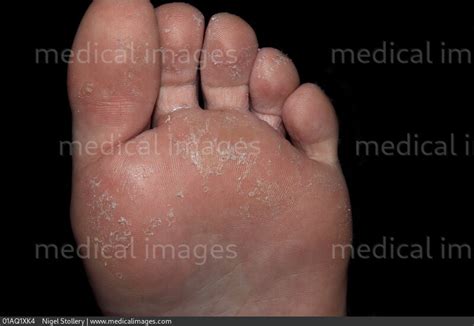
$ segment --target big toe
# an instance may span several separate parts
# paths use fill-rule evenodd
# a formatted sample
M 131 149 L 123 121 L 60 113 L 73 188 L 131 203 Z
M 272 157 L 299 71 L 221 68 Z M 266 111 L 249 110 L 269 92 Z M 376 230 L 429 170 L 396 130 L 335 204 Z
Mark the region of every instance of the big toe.
M 74 127 L 73 132 L 75 140 L 84 143 L 92 141 L 100 148 L 104 142 L 114 144 L 126 141 L 148 128 L 159 88 L 159 61 L 152 58 L 158 46 L 158 30 L 153 8 L 148 0 L 125 1 L 105 0 L 95 0 L 91 5 L 81 23 L 74 42 L 73 50 L 77 55 L 69 66 L 68 83 L 70 101 L 73 113 Z M 88 56 L 79 55 L 87 50 Z

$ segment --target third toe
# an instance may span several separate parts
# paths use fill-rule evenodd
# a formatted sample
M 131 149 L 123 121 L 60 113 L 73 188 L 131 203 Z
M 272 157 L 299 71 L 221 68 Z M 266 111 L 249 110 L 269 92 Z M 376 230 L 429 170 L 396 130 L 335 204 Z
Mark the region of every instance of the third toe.
M 257 53 L 258 45 L 256 36 L 252 28 L 243 20 L 237 16 L 225 13 L 221 13 L 212 17 L 206 32 L 201 63 L 202 65 L 201 69 L 202 85 L 207 109 L 235 109 L 244 111 L 249 109 L 249 82 L 252 69 Z

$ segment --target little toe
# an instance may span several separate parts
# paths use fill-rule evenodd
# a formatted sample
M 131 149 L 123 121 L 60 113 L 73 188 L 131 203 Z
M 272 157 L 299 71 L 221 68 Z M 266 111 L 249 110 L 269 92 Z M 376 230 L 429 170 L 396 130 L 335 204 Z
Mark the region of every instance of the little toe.
M 282 113 L 283 121 L 285 127 L 289 134 L 294 145 L 302 149 L 310 159 L 330 164 L 335 164 L 338 160 L 337 152 L 338 142 L 338 126 L 336 114 L 329 99 L 318 86 L 311 84 L 303 84 L 289 96 L 284 105 Z

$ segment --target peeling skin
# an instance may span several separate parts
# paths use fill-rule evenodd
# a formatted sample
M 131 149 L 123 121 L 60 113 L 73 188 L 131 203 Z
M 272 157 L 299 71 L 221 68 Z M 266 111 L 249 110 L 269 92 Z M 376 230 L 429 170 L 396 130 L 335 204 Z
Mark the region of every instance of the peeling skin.
M 146 165 L 140 165 L 135 167 L 130 170 L 130 176 L 134 178 L 138 178 L 145 179 L 151 177 L 154 173 L 154 169 Z
M 250 205 L 248 204 L 246 204 L 240 207 L 240 214 L 242 217 L 249 218 L 251 217 L 250 212 Z
M 124 230 L 126 231 L 118 231 L 110 232 L 109 235 L 109 243 L 112 244 L 123 244 L 127 246 L 131 245 L 130 244 L 131 232 L 128 230 Z
M 97 178 L 91 178 L 88 183 L 89 189 L 92 199 L 88 205 L 89 209 L 89 214 L 92 231 L 96 235 L 93 240 L 104 259 L 115 258 L 119 259 L 124 256 L 132 245 L 132 232 L 130 229 L 130 224 L 126 217 L 116 215 L 116 210 L 118 205 L 113 196 L 107 191 L 102 189 L 103 183 L 101 179 Z M 105 260 L 102 265 L 107 268 L 110 264 Z
M 237 184 L 237 189 L 239 193 L 242 189 L 242 182 L 244 182 L 247 178 L 249 175 L 251 171 L 253 166 L 255 166 L 257 160 L 257 156 L 252 157 L 252 158 L 242 162 L 245 166 L 245 167 L 242 172 L 242 173 L 237 179 L 238 183 Z
M 277 198 L 278 192 L 279 187 L 275 182 L 267 183 L 259 179 L 257 179 L 257 184 L 255 188 L 251 191 L 248 194 L 249 197 L 252 197 L 261 202 L 267 204 L 273 204 L 272 202 L 274 198 Z
M 174 210 L 175 209 L 171 208 L 170 209 L 168 212 L 167 216 L 168 226 L 171 226 L 174 222 L 175 224 L 175 215 Z
M 118 230 L 114 231 L 110 231 L 105 237 L 105 234 L 101 240 L 98 236 L 94 238 L 94 242 L 98 245 L 101 254 L 103 255 L 104 259 L 120 259 L 127 256 L 127 252 L 132 245 L 132 233 L 127 226 L 122 226 L 122 228 Z M 104 260 L 103 265 L 105 267 L 109 266 L 108 260 Z
M 86 261 L 91 272 L 100 271 L 95 285 L 101 298 L 118 303 L 118 313 L 126 313 L 130 303 L 137 302 L 144 307 L 157 307 L 156 314 L 168 311 L 168 305 L 181 298 L 180 293 L 194 299 L 194 287 L 200 288 L 208 283 L 215 289 L 215 298 L 220 299 L 223 294 L 232 292 L 214 281 L 229 272 L 230 280 L 222 283 L 236 283 L 253 288 L 252 282 L 259 283 L 259 289 L 271 288 L 272 276 L 290 276 L 294 273 L 306 273 L 311 266 L 298 262 L 312 261 L 313 252 L 305 252 L 304 245 L 313 245 L 312 230 L 325 233 L 318 220 L 326 217 L 317 216 L 313 225 L 313 212 L 322 213 L 325 209 L 327 192 L 318 188 L 318 181 L 334 189 L 338 187 L 330 176 L 313 175 L 301 152 L 293 148 L 290 143 L 251 113 L 220 110 L 198 110 L 182 104 L 181 93 L 177 101 L 170 101 L 173 113 L 162 118 L 168 128 L 150 128 L 133 138 L 122 127 L 113 129 L 114 136 L 121 130 L 125 135 L 122 140 L 130 139 L 130 143 L 145 140 L 156 146 L 162 154 L 105 156 L 86 165 L 86 175 L 101 175 L 103 179 L 94 178 L 89 181 L 75 169 L 74 227 L 79 241 L 91 234 L 102 249 L 109 244 L 115 244 L 133 249 L 136 241 L 139 259 Z M 218 244 L 236 244 L 239 254 L 236 260 L 213 261 L 204 267 L 195 267 L 192 261 L 162 261 L 156 258 L 142 265 L 142 247 L 150 242 L 175 245 L 181 243 L 193 244 L 206 243 L 212 235 L 218 235 Z M 243 68 L 253 64 L 254 46 L 244 49 L 236 48 L 237 60 L 224 62 L 224 72 L 236 80 L 247 76 L 251 71 Z M 120 95 L 123 85 L 117 80 L 124 77 L 126 84 L 142 86 L 156 81 L 157 76 L 140 80 L 139 70 L 123 66 L 117 73 L 117 78 L 103 86 Z M 237 152 L 235 147 L 214 147 L 212 154 L 203 154 L 201 145 L 205 142 L 231 141 L 233 146 L 239 139 L 247 143 L 256 140 L 262 144 L 260 154 L 248 148 Z M 168 140 L 197 143 L 198 147 L 172 157 L 166 155 Z M 266 65 L 269 71 L 279 72 L 286 58 L 282 56 L 271 60 Z M 103 88 L 92 84 L 84 87 L 84 94 L 99 95 Z M 289 257 L 290 264 L 281 264 L 276 269 L 272 262 L 280 254 Z M 286 241 L 301 241 L 284 252 Z M 230 39 L 219 43 L 228 46 L 241 44 Z M 350 208 L 341 205 L 340 210 L 330 207 L 331 211 L 350 212 Z M 239 86 L 238 95 L 247 93 L 249 88 Z M 265 271 L 271 271 L 268 283 L 264 283 Z M 218 48 L 219 41 L 214 39 L 209 48 Z M 247 299 L 238 290 L 234 298 Z M 130 298 L 130 302 L 121 302 L 124 294 Z M 140 89 L 126 88 L 138 95 Z M 301 173 L 296 167 L 305 161 Z M 299 237 L 298 229 L 304 230 L 303 236 Z M 283 265 L 289 265 L 288 270 L 281 271 Z M 329 279 L 322 275 L 322 283 Z M 260 268 L 268 265 L 273 270 Z M 98 126 L 105 134 L 108 130 Z M 205 288 L 205 295 L 212 292 Z M 127 282 L 118 282 L 125 277 Z
M 90 183 L 91 190 L 92 194 L 92 201 L 88 205 L 90 209 L 90 216 L 94 219 L 94 223 L 98 226 L 103 220 L 109 221 L 113 218 L 114 212 L 118 205 L 112 196 L 106 191 L 99 193 L 98 188 L 101 182 L 97 179 L 92 179 Z
M 122 225 L 129 225 L 129 223 L 127 219 L 123 217 L 120 217 L 118 221 L 119 224 Z
M 175 105 L 171 107 L 171 109 L 170 113 L 174 112 L 175 111 L 183 109 L 190 109 L 191 107 L 192 106 L 185 104 L 181 104 L 183 105 Z M 167 116 L 170 117 L 170 115 Z
M 141 96 L 142 93 L 140 89 L 136 87 L 137 83 L 135 82 L 136 76 L 136 72 L 132 69 L 124 73 L 124 77 L 126 77 L 122 79 L 123 81 L 123 87 L 128 90 L 128 94 L 133 96 L 136 97 Z
M 170 137 L 172 148 L 184 159 L 189 159 L 201 175 L 206 178 L 212 175 L 223 175 L 225 166 L 230 162 L 235 162 L 239 165 L 246 165 L 253 164 L 256 159 L 257 153 L 241 151 L 236 151 L 233 142 L 227 146 L 220 146 L 223 144 L 216 138 L 210 138 L 210 120 L 207 119 L 204 128 L 200 127 L 192 127 L 187 137 L 183 140 L 176 140 Z M 239 141 L 244 143 L 244 139 L 240 138 Z M 225 121 L 231 123 L 231 119 Z
M 258 69 L 257 78 L 262 79 L 268 79 L 273 77 L 275 72 L 279 66 L 290 63 L 291 61 L 285 54 L 280 54 L 276 56 L 272 56 L 269 60 L 269 58 L 265 56 L 259 56 L 257 60 L 257 65 L 262 67 Z
M 126 171 L 125 179 L 122 187 L 128 194 L 131 201 L 136 200 L 139 196 L 141 192 L 145 188 L 148 181 L 156 172 L 152 166 L 144 164 L 137 165 L 131 164 Z
M 202 26 L 204 22 L 204 18 L 201 16 L 199 16 L 195 14 L 193 14 L 193 21 L 195 21 L 196 22 L 198 27 L 201 27 Z
M 246 253 L 242 246 L 249 242 L 249 249 L 256 241 L 268 246 L 267 236 L 282 233 L 281 240 L 286 241 L 285 233 L 292 235 L 293 227 L 309 231 L 320 230 L 318 225 L 311 224 L 311 212 L 299 219 L 302 209 L 300 199 L 321 196 L 324 200 L 324 188 L 319 192 L 317 181 L 330 187 L 331 180 L 336 183 L 330 175 L 331 171 L 308 170 L 309 163 L 302 160 L 302 155 L 283 140 L 277 139 L 273 132 L 267 140 L 257 130 L 264 122 L 255 123 L 256 117 L 241 122 L 241 113 L 228 113 L 221 116 L 217 111 L 208 119 L 205 110 L 196 114 L 194 109 L 184 112 L 177 112 L 165 117 L 168 128 L 147 131 L 147 135 L 157 133 L 160 137 L 160 149 L 166 151 L 168 144 L 167 136 L 172 135 L 171 141 L 193 141 L 201 144 L 205 141 L 231 140 L 231 145 L 240 140 L 250 142 L 254 136 L 258 141 L 262 140 L 261 152 L 250 151 L 250 147 L 237 153 L 230 146 L 217 149 L 209 156 L 203 155 L 199 147 L 183 154 L 174 156 L 146 157 L 143 161 L 123 155 L 98 171 L 108 173 L 102 178 L 82 179 L 80 184 L 94 196 L 96 217 L 105 223 L 92 232 L 100 249 L 109 244 L 131 246 L 126 253 L 130 253 L 136 244 L 138 248 L 153 243 L 195 243 L 213 233 L 223 234 L 222 242 L 234 240 L 235 232 L 242 232 L 242 238 L 237 240 L 240 252 Z M 137 260 L 108 259 L 93 263 L 100 265 L 98 270 L 118 285 L 119 290 L 138 280 L 152 278 L 151 284 L 158 284 L 167 277 L 181 272 L 181 262 L 162 262 L 146 257 L 141 257 Z M 110 212 L 111 220 L 107 221 L 98 206 Z M 129 200 L 129 192 L 137 190 L 134 203 Z M 305 162 L 301 172 L 296 168 L 301 161 Z M 339 212 L 350 211 L 341 204 Z M 341 230 L 341 243 L 346 238 Z M 210 205 L 202 205 L 204 199 Z M 139 261 L 147 260 L 144 265 Z
M 99 178 L 95 177 L 93 178 L 89 181 L 89 183 L 91 188 L 94 189 L 98 188 L 101 184 L 102 181 Z
M 81 88 L 78 95 L 79 98 L 82 98 L 91 96 L 94 90 L 94 84 L 91 82 L 86 82 Z
M 238 65 L 235 65 L 231 66 L 231 76 L 233 80 L 238 80 L 241 76 L 241 67 Z
M 145 230 L 144 229 L 144 234 L 147 236 L 153 236 L 154 234 L 154 230 L 160 226 L 161 226 L 162 222 L 161 218 L 157 217 L 153 217 L 152 219 L 151 217 L 149 224 Z

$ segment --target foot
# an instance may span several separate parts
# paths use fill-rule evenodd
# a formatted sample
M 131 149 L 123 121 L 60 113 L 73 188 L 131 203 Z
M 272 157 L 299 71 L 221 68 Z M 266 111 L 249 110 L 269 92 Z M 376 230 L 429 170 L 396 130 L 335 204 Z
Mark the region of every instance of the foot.
M 82 244 L 86 267 L 99 304 L 105 314 L 124 315 L 339 315 L 345 312 L 347 259 L 333 256 L 333 244 L 348 244 L 351 236 L 349 203 L 344 179 L 337 161 L 338 123 L 329 100 L 316 85 L 300 84 L 297 72 L 291 61 L 279 51 L 271 48 L 258 49 L 256 36 L 251 27 L 239 17 L 224 13 L 214 15 L 206 28 L 202 14 L 190 5 L 175 3 L 153 9 L 147 0 L 95 0 L 82 21 L 74 45 L 75 51 L 88 48 L 99 56 L 72 62 L 69 72 L 69 91 L 74 120 L 73 133 L 75 142 L 72 207 L 72 223 L 78 244 Z M 199 106 L 198 94 L 200 87 L 205 101 L 204 109 Z

